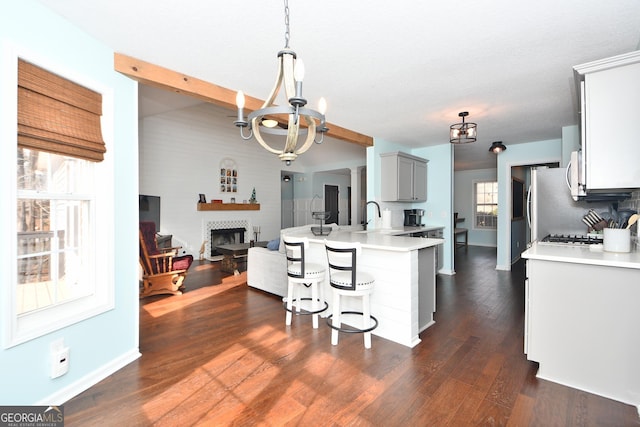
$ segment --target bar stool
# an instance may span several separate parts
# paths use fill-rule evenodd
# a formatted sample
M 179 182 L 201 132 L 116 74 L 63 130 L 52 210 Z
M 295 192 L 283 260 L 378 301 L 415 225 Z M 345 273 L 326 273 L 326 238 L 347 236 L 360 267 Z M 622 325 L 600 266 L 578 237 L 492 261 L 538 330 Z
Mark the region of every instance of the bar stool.
M 378 325 L 378 320 L 370 314 L 370 296 L 373 291 L 375 280 L 373 276 L 366 272 L 357 270 L 357 259 L 362 250 L 360 243 L 329 241 L 325 240 L 325 245 L 329 268 L 329 278 L 333 293 L 332 306 L 333 314 L 327 317 L 327 323 L 332 329 L 331 345 L 337 345 L 339 332 L 364 334 L 364 345 L 367 349 L 371 348 L 371 333 Z M 340 306 L 342 296 L 357 297 L 362 297 L 362 311 L 343 311 Z M 362 327 L 343 326 L 341 317 L 345 314 L 358 315 L 362 317 Z
M 305 251 L 309 246 L 308 238 L 304 237 L 283 236 L 283 243 L 286 249 L 288 282 L 287 297 L 284 306 L 286 312 L 286 325 L 291 325 L 293 311 L 295 306 L 296 314 L 312 315 L 312 321 L 314 330 L 318 328 L 318 320 L 319 314 L 328 308 L 328 303 L 324 300 L 322 287 L 319 284 L 324 281 L 326 270 L 323 265 L 315 263 L 307 262 L 305 258 Z M 307 288 L 311 288 L 311 297 L 307 297 L 301 298 L 300 294 L 301 286 Z M 305 310 L 301 308 L 303 301 L 311 301 L 311 310 Z M 295 287 L 296 298 L 293 297 Z

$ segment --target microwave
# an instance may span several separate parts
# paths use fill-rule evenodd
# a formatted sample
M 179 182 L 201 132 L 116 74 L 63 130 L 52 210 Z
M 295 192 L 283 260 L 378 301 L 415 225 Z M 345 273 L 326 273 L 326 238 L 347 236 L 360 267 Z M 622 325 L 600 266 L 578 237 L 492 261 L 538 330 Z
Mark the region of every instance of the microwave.
M 581 150 L 571 152 L 570 161 L 566 170 L 566 183 L 569 188 L 571 196 L 574 201 L 601 202 L 605 201 L 612 202 L 617 202 L 631 198 L 631 192 L 624 190 L 607 190 L 589 191 L 586 185 L 586 175 L 584 158 Z
M 571 154 L 570 161 L 567 167 L 567 184 L 569 187 L 571 196 L 575 202 L 587 196 L 585 183 L 586 179 L 585 173 L 584 162 L 582 156 L 582 151 L 573 151 Z

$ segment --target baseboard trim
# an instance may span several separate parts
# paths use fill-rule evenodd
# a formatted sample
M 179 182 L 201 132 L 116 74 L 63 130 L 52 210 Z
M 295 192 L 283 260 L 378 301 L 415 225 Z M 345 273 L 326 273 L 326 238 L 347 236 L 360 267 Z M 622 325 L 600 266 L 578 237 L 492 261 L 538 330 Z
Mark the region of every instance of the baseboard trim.
M 453 270 L 447 269 L 441 269 L 436 273 L 446 275 L 454 275 L 457 273 Z
M 141 355 L 138 348 L 136 348 L 111 361 L 107 364 L 81 378 L 77 381 L 59 390 L 38 402 L 34 405 L 61 405 L 74 397 L 87 390 L 91 387 L 140 357 Z

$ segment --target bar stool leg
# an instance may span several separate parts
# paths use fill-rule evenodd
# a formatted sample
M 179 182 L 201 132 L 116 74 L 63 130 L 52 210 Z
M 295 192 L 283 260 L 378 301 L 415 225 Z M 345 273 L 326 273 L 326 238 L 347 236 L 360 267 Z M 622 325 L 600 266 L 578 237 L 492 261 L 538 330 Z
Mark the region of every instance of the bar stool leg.
M 311 285 L 312 305 L 312 309 L 314 312 L 318 311 L 319 307 L 318 306 L 318 282 L 314 281 Z M 318 322 L 319 314 L 315 313 L 312 317 L 313 328 L 316 329 L 318 328 Z
M 287 309 L 286 316 L 286 325 L 291 325 L 292 319 L 292 310 L 293 290 L 293 286 L 291 282 L 289 282 L 288 285 L 287 297 L 286 306 L 288 310 Z
M 341 327 L 341 321 L 340 317 L 341 313 L 340 304 L 340 295 L 334 291 L 333 294 L 333 310 L 332 325 L 335 327 Z M 338 335 L 339 331 L 335 329 L 332 329 L 331 341 L 332 345 L 338 345 Z
M 301 310 L 301 288 L 300 284 L 296 284 L 294 292 L 295 294 L 296 306 L 295 304 L 297 314 L 299 314 Z
M 370 295 L 365 293 L 362 297 L 363 309 L 363 325 L 362 329 L 368 329 L 370 326 Z M 371 332 L 364 332 L 364 345 L 366 349 L 371 349 Z

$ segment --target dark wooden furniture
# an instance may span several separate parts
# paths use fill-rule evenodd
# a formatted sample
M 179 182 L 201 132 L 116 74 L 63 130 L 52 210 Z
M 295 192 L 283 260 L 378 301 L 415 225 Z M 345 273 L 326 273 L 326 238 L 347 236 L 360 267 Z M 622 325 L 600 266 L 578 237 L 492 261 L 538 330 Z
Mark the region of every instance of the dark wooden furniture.
M 228 273 L 234 274 L 236 270 L 242 272 L 246 271 L 247 263 L 247 257 L 248 249 L 253 245 L 262 247 L 266 247 L 268 242 L 254 242 L 250 243 L 241 243 L 216 246 L 216 250 L 224 256 L 221 262 L 221 271 Z
M 229 273 L 234 273 L 235 271 L 242 272 L 246 271 L 247 254 L 250 244 L 248 243 L 240 243 L 236 244 L 229 244 L 216 246 L 216 250 L 224 256 L 221 262 L 221 271 Z
M 197 210 L 200 211 L 228 210 L 260 210 L 260 204 L 256 203 L 197 203 Z
M 463 222 L 465 218 L 459 219 L 457 211 L 454 215 L 454 240 L 455 248 L 468 246 L 468 228 L 461 228 L 457 227 L 457 222 Z M 458 240 L 458 236 L 462 236 L 462 240 Z
M 151 221 L 141 221 L 139 228 L 139 256 L 140 264 L 143 270 L 142 282 L 142 286 L 140 290 L 140 297 L 161 294 L 169 294 L 178 295 L 182 293 L 183 287 L 183 283 L 193 259 L 192 255 L 177 256 L 178 247 L 168 247 L 162 248 L 158 246 L 157 236 L 155 228 L 155 223 Z

